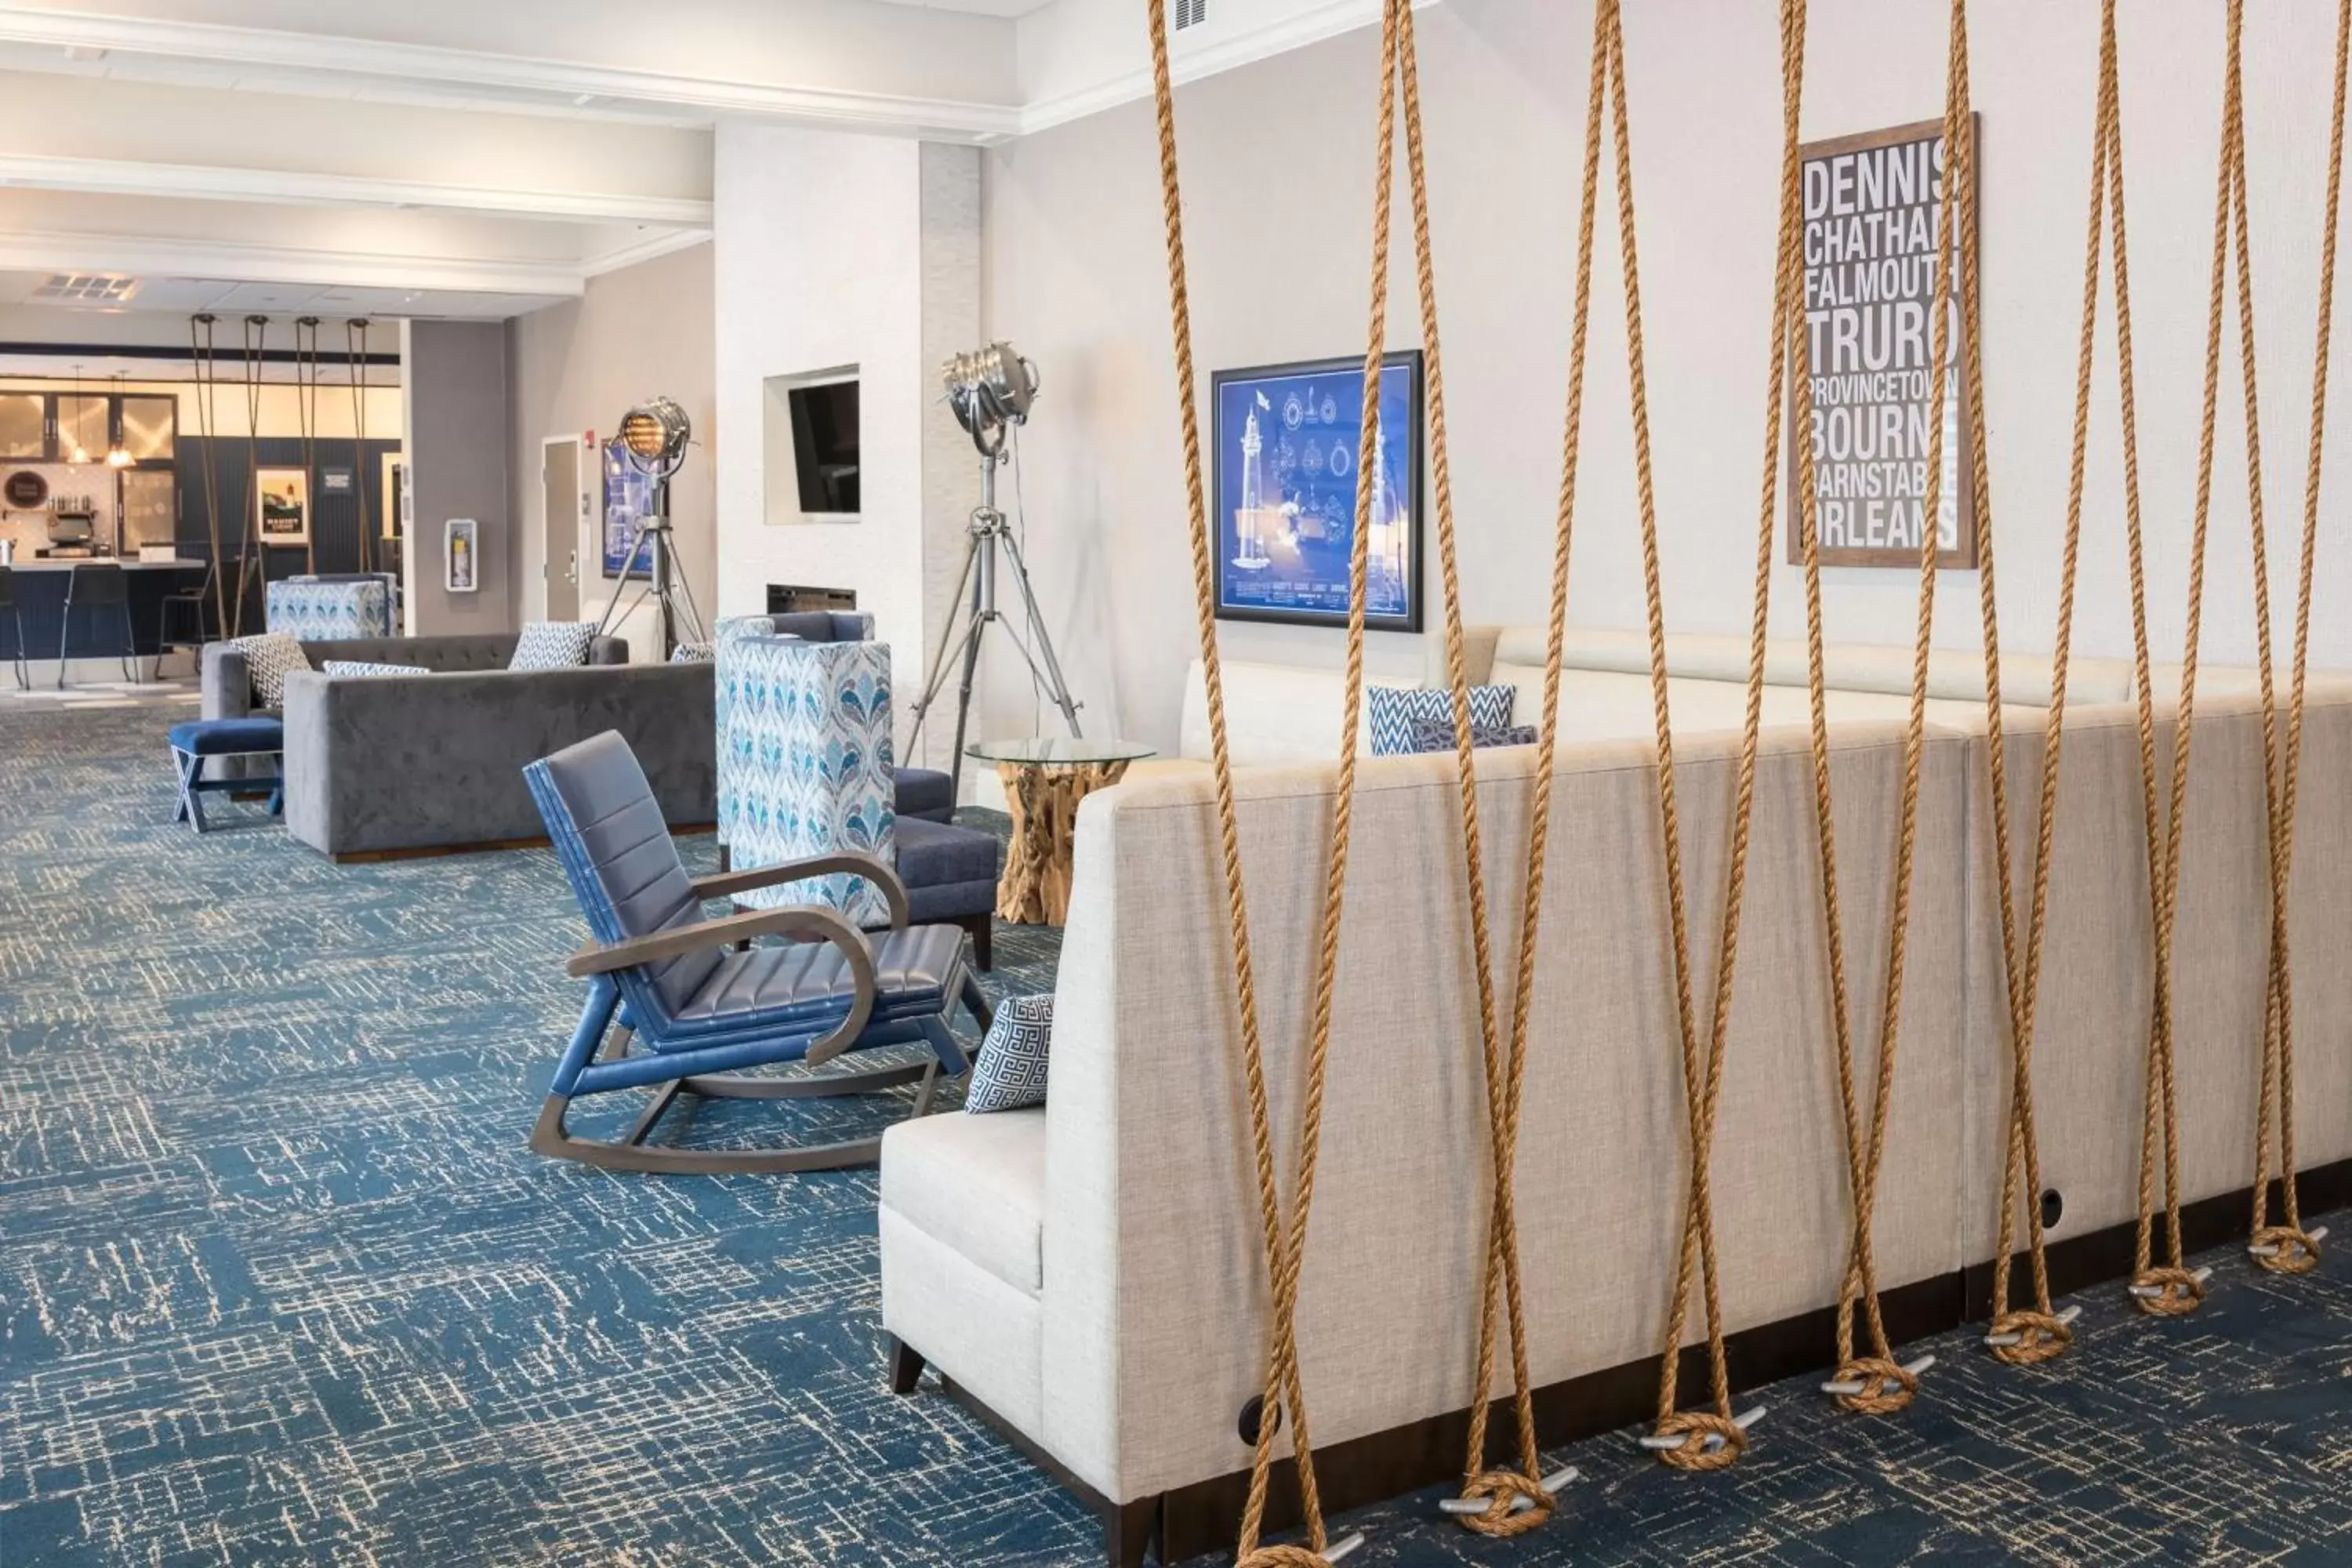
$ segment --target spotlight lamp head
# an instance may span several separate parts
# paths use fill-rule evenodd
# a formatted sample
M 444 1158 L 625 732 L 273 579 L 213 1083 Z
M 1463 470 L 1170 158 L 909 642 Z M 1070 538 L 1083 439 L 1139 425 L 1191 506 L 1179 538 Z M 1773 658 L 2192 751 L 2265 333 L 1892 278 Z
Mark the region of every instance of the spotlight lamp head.
M 622 418 L 618 437 L 633 465 L 646 473 L 664 478 L 676 471 L 684 459 L 691 434 L 690 421 L 682 407 L 668 396 L 656 396 L 633 406 Z
M 1002 450 L 1008 427 L 1025 423 L 1041 386 L 1034 363 L 1019 353 L 1009 342 L 998 341 L 978 350 L 954 356 L 942 366 L 941 375 L 950 406 L 983 457 L 994 457 Z

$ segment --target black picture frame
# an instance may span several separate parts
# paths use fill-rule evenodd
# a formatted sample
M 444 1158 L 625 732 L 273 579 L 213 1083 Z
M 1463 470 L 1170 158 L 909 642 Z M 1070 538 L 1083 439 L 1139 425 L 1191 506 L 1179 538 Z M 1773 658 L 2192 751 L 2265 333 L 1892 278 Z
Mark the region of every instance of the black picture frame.
M 1215 371 L 1211 377 L 1211 469 L 1208 497 L 1218 620 L 1336 627 L 1348 624 L 1347 542 L 1351 538 L 1360 461 L 1363 362 L 1360 356 L 1338 357 Z M 1384 488 L 1397 501 L 1385 523 L 1377 516 L 1365 623 L 1367 630 L 1419 633 L 1423 625 L 1423 506 L 1425 475 L 1425 396 L 1422 352 L 1405 349 L 1383 355 L 1381 435 L 1389 436 L 1389 412 L 1402 403 L 1404 448 L 1384 469 L 1395 476 Z M 1254 451 L 1244 451 L 1252 411 L 1265 412 Z M 1252 458 L 1259 461 L 1255 507 L 1245 507 Z M 1334 542 L 1330 526 L 1343 515 L 1348 526 Z M 1379 528 L 1399 529 L 1383 551 Z M 1343 484 L 1331 477 L 1344 468 L 1350 478 Z M 1276 500 L 1266 500 L 1269 474 Z

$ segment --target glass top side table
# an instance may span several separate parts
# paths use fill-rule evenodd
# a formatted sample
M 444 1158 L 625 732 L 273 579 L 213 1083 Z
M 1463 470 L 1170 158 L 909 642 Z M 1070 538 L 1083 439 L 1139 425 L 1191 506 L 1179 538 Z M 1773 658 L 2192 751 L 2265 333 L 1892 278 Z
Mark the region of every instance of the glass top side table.
M 1073 864 L 1075 823 L 1080 803 L 1088 794 L 1118 783 L 1131 763 L 1154 755 L 1154 748 L 1129 742 L 1064 737 L 1033 737 L 976 742 L 967 747 L 967 756 L 996 764 L 1012 819 L 1012 835 L 999 884 L 997 916 L 1010 922 L 1061 925 L 1066 919 Z

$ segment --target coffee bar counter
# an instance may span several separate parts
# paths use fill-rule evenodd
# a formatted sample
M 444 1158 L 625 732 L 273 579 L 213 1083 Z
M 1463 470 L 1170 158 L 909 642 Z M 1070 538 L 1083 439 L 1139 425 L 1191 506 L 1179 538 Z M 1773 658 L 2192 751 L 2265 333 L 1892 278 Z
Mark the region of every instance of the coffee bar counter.
M 142 658 L 155 655 L 163 648 L 164 600 L 169 594 L 195 586 L 206 568 L 204 561 L 182 558 L 161 561 L 104 556 L 28 558 L 21 550 L 5 569 L 11 572 L 26 657 L 36 660 L 54 660 L 58 655 L 61 633 L 66 633 L 66 601 L 75 566 L 119 566 L 124 574 L 131 646 Z M 125 615 L 121 606 L 76 607 L 65 642 L 66 656 L 76 660 L 114 658 L 123 650 Z M 189 621 L 184 613 L 175 618 L 174 634 L 184 638 L 190 633 Z
M 78 566 L 118 564 L 127 572 L 162 572 L 203 571 L 205 563 L 200 560 L 179 558 L 168 560 L 118 560 L 112 557 L 83 557 L 66 559 L 19 559 L 11 563 L 12 570 L 17 574 L 44 572 L 65 573 Z

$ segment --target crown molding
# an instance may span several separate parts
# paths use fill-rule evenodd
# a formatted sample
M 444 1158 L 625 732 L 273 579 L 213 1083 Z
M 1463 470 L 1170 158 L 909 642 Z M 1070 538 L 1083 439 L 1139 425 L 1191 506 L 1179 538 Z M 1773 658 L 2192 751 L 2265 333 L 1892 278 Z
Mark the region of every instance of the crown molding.
M 585 274 L 578 266 L 484 258 L 386 256 L 379 252 L 318 249 L 209 240 L 62 232 L 0 231 L 0 269 L 121 272 L 152 277 L 189 277 L 306 285 L 568 297 L 583 293 Z
M 638 118 L 628 108 L 644 104 L 688 112 L 698 122 L 737 114 L 845 129 L 917 134 L 940 140 L 991 142 L 1019 133 L 1020 110 L 1012 105 L 745 82 L 457 48 L 156 18 L 49 11 L 34 5 L 0 5 L 0 41 L 214 62 L 227 66 L 390 80 L 403 84 L 409 98 L 467 89 L 519 93 L 557 103 L 583 117 Z
M 1171 45 L 1171 80 L 1179 85 L 1213 76 L 1379 23 L 1381 13 L 1381 0 L 1328 0 L 1323 5 L 1252 31 L 1186 49 Z M 1025 136 L 1088 117 L 1150 97 L 1153 89 L 1149 67 L 1140 67 L 1088 89 L 1024 103 L 1020 111 L 1018 134 Z M 1425 9 L 1441 0 L 1412 0 L 1416 10 Z
M 656 229 L 614 248 L 592 256 L 583 263 L 580 270 L 583 279 L 591 279 L 710 242 L 711 231 L 706 227 L 699 229 Z
M 297 171 L 0 153 L 0 186 L 123 195 L 319 206 L 340 206 L 448 211 L 549 221 L 659 225 L 709 232 L 714 205 L 707 200 L 585 192 L 495 188 Z

